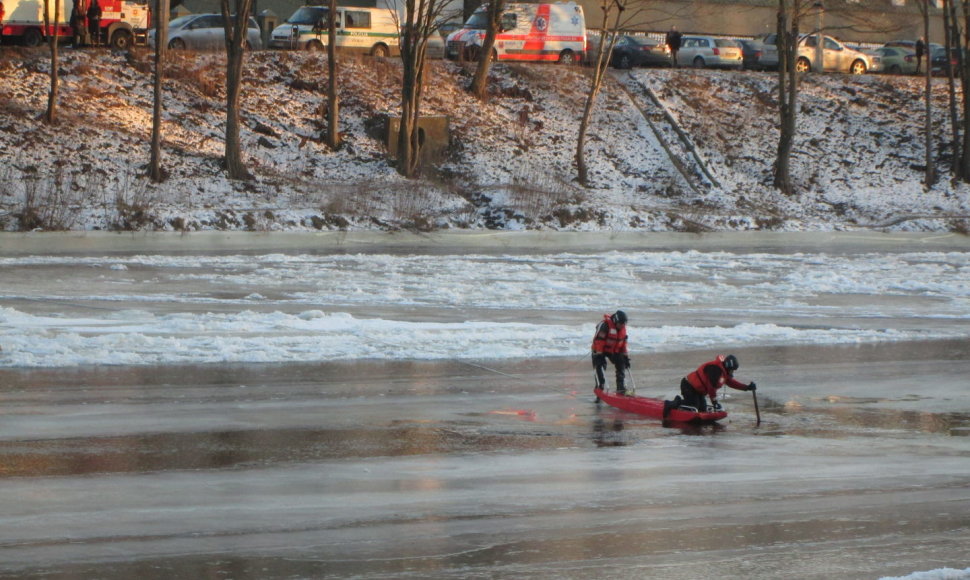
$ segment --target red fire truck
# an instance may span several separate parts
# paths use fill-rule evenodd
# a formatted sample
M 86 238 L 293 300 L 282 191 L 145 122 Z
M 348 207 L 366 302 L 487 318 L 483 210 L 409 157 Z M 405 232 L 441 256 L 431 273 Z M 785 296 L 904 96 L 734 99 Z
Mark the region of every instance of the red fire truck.
M 69 22 L 73 4 L 65 0 L 53 0 L 48 3 L 49 25 L 45 26 L 43 11 L 45 2 L 34 0 L 3 0 L 6 14 L 3 24 L 3 36 L 5 42 L 20 40 L 26 46 L 37 46 L 52 36 L 69 39 L 75 35 Z M 98 0 L 103 11 L 100 23 L 100 36 L 98 44 L 107 45 L 119 49 L 125 49 L 136 43 L 145 41 L 150 23 L 150 13 L 147 1 L 138 2 L 127 0 Z M 78 0 L 83 14 L 91 0 Z M 55 23 L 55 1 L 59 4 L 59 19 Z

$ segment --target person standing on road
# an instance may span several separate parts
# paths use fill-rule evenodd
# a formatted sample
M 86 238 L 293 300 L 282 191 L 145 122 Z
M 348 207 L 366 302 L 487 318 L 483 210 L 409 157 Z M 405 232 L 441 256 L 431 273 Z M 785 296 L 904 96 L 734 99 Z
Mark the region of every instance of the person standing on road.
M 604 389 L 605 383 L 605 372 L 608 360 L 614 365 L 616 381 L 615 390 L 617 394 L 625 394 L 625 371 L 631 367 L 627 347 L 627 334 L 626 330 L 627 316 L 622 310 L 617 310 L 613 315 L 605 314 L 602 320 L 597 326 L 592 345 L 592 361 L 596 376 L 596 388 Z
M 926 46 L 923 38 L 921 37 L 915 42 L 915 54 L 917 63 L 916 68 L 915 74 L 920 74 L 921 62 L 925 53 Z M 929 61 L 927 65 L 929 67 Z
M 722 409 L 717 399 L 717 391 L 724 386 L 744 391 L 756 391 L 756 384 L 752 382 L 746 385 L 733 378 L 733 374 L 739 367 L 739 360 L 733 355 L 718 355 L 715 359 L 701 365 L 694 371 L 681 380 L 681 396 L 676 397 L 673 401 L 664 401 L 664 417 L 668 414 L 669 410 L 684 405 L 693 407 L 699 412 L 706 412 L 707 406 L 705 398 L 709 397 L 714 410 L 718 411 Z
M 677 68 L 677 55 L 681 45 L 681 33 L 678 31 L 676 26 L 672 26 L 666 35 L 665 42 L 671 52 L 672 60 L 672 67 Z
M 98 0 L 92 0 L 87 11 L 87 21 L 89 36 L 92 44 L 96 46 L 100 46 L 101 30 L 102 9 Z

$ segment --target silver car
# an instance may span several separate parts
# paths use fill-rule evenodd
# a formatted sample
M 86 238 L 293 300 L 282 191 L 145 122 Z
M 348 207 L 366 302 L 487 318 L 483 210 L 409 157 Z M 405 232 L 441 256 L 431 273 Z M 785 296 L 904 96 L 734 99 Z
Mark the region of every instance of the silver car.
M 732 68 L 741 69 L 743 65 L 743 51 L 741 45 L 734 39 L 686 35 L 682 37 L 681 47 L 677 55 L 677 63 L 681 66 L 692 66 L 698 68 L 710 67 L 721 68 Z
M 864 74 L 872 67 L 870 58 L 867 54 L 853 49 L 831 37 L 825 35 L 823 43 L 823 72 L 840 72 L 856 74 Z M 808 35 L 803 37 L 799 43 L 798 54 L 795 67 L 797 72 L 808 72 L 817 70 L 817 35 Z
M 219 50 L 225 48 L 225 31 L 222 14 L 198 14 L 179 17 L 169 22 L 168 37 L 167 45 L 169 49 L 178 50 L 190 49 L 195 50 Z M 255 19 L 250 18 L 247 34 L 246 49 L 261 49 L 262 45 L 260 28 Z M 156 30 L 152 29 L 149 33 L 148 45 L 154 47 Z

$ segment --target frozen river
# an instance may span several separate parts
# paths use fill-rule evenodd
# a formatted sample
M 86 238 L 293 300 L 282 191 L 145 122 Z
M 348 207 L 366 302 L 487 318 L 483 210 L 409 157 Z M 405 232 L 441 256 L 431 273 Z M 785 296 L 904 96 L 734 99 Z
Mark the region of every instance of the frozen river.
M 0 238 L 0 577 L 161 578 L 877 578 L 970 567 L 970 397 L 970 243 L 960 236 L 738 235 L 535 235 L 362 236 L 29 236 Z M 757 381 L 762 423 L 757 427 L 750 394 L 730 392 L 728 420 L 710 427 L 677 427 L 592 404 L 588 346 L 595 322 L 617 307 L 630 313 L 634 380 L 641 395 L 670 396 L 683 375 L 718 352 L 734 352 L 743 363 L 738 378 Z

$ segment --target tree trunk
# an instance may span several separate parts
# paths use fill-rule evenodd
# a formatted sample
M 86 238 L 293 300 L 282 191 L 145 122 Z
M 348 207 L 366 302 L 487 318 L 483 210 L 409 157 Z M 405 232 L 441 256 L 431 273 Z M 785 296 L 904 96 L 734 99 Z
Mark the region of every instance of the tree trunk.
M 339 125 L 339 108 L 337 85 L 336 35 L 336 26 L 337 4 L 336 0 L 329 0 L 328 52 L 328 81 L 327 132 L 327 142 L 331 150 L 335 150 L 340 146 Z
M 963 122 L 963 129 L 960 166 L 958 176 L 965 182 L 970 182 L 970 98 L 967 97 L 970 93 L 970 59 L 964 58 L 961 63 L 961 74 Z M 962 5 L 963 10 L 964 38 L 960 43 L 961 53 L 970 43 L 970 2 L 965 1 Z
M 796 1 L 789 10 L 786 0 L 779 0 L 777 19 L 777 43 L 779 60 L 778 83 L 779 117 L 779 139 L 774 169 L 774 186 L 787 196 L 795 193 L 791 178 L 790 165 L 797 125 L 797 115 L 798 75 L 794 68 L 797 54 L 797 41 L 799 34 L 799 7 Z
M 408 178 L 418 177 L 421 164 L 421 135 L 418 122 L 425 78 L 427 45 L 430 34 L 436 33 L 436 23 L 446 5 L 445 0 L 405 0 L 405 21 L 402 27 L 401 44 L 402 79 L 401 117 L 398 137 L 397 160 L 397 169 L 399 173 Z
M 924 29 L 924 36 L 927 48 L 927 64 L 925 74 L 925 89 L 924 93 L 925 101 L 924 131 L 925 157 L 926 168 L 924 185 L 928 188 L 936 183 L 937 178 L 933 155 L 932 146 L 932 72 L 929 29 L 929 0 L 923 0 L 921 5 Z
M 501 15 L 504 10 L 504 0 L 493 0 L 488 6 L 488 26 L 474 77 L 469 90 L 478 100 L 484 100 L 487 92 L 488 84 L 488 77 L 492 60 L 492 54 L 501 19 Z
M 596 99 L 602 87 L 604 76 L 617 40 L 620 21 L 625 5 L 614 0 L 604 0 L 600 6 L 603 13 L 603 26 L 600 32 L 600 42 L 597 51 L 596 61 L 578 132 L 575 158 L 577 169 L 577 181 L 585 187 L 589 187 L 588 168 L 585 159 L 585 142 Z M 617 7 L 617 13 L 612 26 L 608 25 L 613 6 Z
M 60 19 L 60 1 L 55 1 L 54 13 L 55 29 L 54 34 L 50 34 L 52 28 L 49 21 L 49 0 L 44 0 L 44 18 L 45 32 L 47 32 L 51 54 L 50 86 L 47 109 L 44 116 L 45 123 L 50 124 L 54 124 L 57 118 L 57 104 L 59 92 L 59 79 L 58 36 L 56 33 L 56 24 Z
M 151 149 L 149 169 L 149 177 L 153 182 L 158 183 L 164 180 L 161 161 L 162 153 L 161 143 L 163 102 L 162 81 L 163 74 L 162 66 L 167 45 L 164 39 L 167 39 L 168 17 L 157 17 L 156 22 L 156 43 L 154 59 L 154 88 Z M 168 14 L 168 0 L 156 0 L 156 14 L 160 16 Z
M 242 84 L 243 61 L 248 30 L 248 22 L 253 0 L 235 0 L 235 13 L 230 12 L 229 0 L 220 0 L 225 25 L 227 57 L 226 91 L 227 95 L 227 116 L 225 142 L 225 166 L 230 179 L 252 179 L 243 160 L 240 139 L 239 107 Z
M 960 134 L 956 95 L 956 86 L 955 71 L 947 59 L 947 76 L 948 98 L 951 132 L 951 174 L 956 176 L 959 171 L 959 160 Z M 953 50 L 957 55 L 958 68 L 962 60 L 962 55 L 959 49 L 958 34 L 955 20 L 953 20 L 950 8 L 953 4 L 953 0 L 946 0 L 943 8 L 945 39 L 945 44 L 949 55 Z

